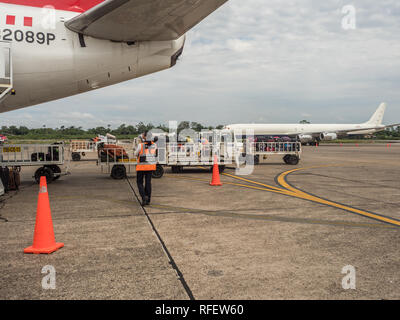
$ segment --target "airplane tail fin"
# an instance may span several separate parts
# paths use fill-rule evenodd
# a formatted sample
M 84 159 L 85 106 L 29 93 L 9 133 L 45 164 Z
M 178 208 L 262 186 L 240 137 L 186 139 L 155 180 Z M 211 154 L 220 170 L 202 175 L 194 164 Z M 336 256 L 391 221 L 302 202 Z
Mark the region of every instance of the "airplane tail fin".
M 377 110 L 375 112 L 372 116 L 369 121 L 365 122 L 368 124 L 373 125 L 381 125 L 383 120 L 384 115 L 386 108 L 386 103 L 381 103 Z

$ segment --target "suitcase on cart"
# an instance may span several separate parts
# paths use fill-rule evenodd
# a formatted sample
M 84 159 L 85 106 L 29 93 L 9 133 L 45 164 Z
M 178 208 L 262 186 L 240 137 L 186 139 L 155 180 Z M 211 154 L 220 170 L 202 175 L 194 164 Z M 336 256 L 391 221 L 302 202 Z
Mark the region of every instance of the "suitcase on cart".
M 11 169 L 10 171 L 9 169 L 9 183 L 8 190 L 14 191 L 19 189 L 20 181 L 20 176 L 19 171 L 15 169 Z

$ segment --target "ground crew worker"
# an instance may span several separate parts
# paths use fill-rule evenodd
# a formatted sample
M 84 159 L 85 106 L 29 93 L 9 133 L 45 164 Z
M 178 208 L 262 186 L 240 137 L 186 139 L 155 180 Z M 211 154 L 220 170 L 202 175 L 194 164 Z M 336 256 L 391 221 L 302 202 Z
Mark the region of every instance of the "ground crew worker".
M 146 135 L 148 131 L 143 132 L 145 133 L 140 134 L 139 139 L 141 142 L 145 142 L 146 140 Z
M 155 137 L 153 142 L 148 136 L 148 132 L 146 131 L 140 136 L 144 141 L 138 145 L 135 155 L 137 158 L 136 173 L 137 171 L 137 184 L 140 195 L 142 199 L 142 206 L 150 204 L 151 198 L 151 190 L 152 192 L 151 183 L 152 173 L 156 170 L 156 166 L 157 146 L 155 142 L 157 141 L 157 137 Z M 143 184 L 143 180 L 145 180 L 145 187 Z

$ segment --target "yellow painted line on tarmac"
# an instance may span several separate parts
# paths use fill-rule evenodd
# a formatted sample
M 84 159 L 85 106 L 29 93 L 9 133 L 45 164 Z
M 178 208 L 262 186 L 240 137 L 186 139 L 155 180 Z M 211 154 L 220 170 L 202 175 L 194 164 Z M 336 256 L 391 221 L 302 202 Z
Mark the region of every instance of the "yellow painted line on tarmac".
M 369 212 L 338 203 L 314 196 L 302 191 L 302 190 L 296 188 L 287 183 L 286 178 L 289 174 L 302 170 L 311 169 L 309 168 L 298 168 L 281 173 L 278 177 L 277 180 L 280 185 L 296 194 L 297 197 L 307 200 L 337 208 L 358 214 L 367 217 L 398 226 L 400 226 L 400 221 L 387 217 Z
M 225 182 L 224 180 L 223 184 L 231 185 L 236 186 L 248 188 L 257 190 L 274 192 L 286 195 L 292 195 L 292 192 L 288 191 L 284 189 L 274 190 L 267 189 L 264 187 L 259 187 L 243 184 L 229 182 Z M 175 178 L 176 178 L 184 180 L 188 180 L 199 181 L 210 182 L 210 180 L 206 179 L 195 178 L 184 176 L 170 176 L 168 177 Z
M 334 165 L 329 165 L 325 166 L 317 166 L 293 169 L 282 173 L 277 177 L 277 181 L 281 188 L 233 175 L 232 174 L 222 173 L 222 175 L 257 185 L 259 186 L 253 186 L 245 184 L 228 182 L 222 182 L 225 184 L 247 188 L 264 191 L 276 193 L 297 198 L 340 209 L 366 217 L 400 227 L 400 221 L 392 218 L 373 213 L 360 209 L 338 203 L 312 195 L 305 192 L 292 186 L 286 181 L 286 177 L 290 174 L 301 170 L 305 170 L 317 168 L 332 167 L 337 167 Z M 176 178 L 199 181 L 209 182 L 209 180 L 182 176 L 176 176 Z
M 240 180 L 263 186 L 268 188 L 271 189 L 278 191 L 285 191 L 287 190 L 283 189 L 269 185 L 255 181 L 254 181 L 237 176 L 226 173 L 222 173 L 222 175 L 223 175 Z
M 235 175 L 224 173 L 221 174 L 235 179 L 242 180 L 246 182 L 263 186 L 267 188 L 272 189 L 278 191 L 290 191 L 286 189 L 288 188 L 281 188 L 269 185 L 256 181 L 243 178 Z M 296 169 L 296 170 L 305 169 L 319 168 L 328 167 L 334 167 L 334 165 L 326 165 L 322 166 L 318 166 L 303 168 Z M 291 191 L 295 193 L 297 192 L 295 191 L 289 190 Z
M 249 188 L 259 190 L 271 192 L 277 193 L 285 195 L 294 196 L 292 193 L 293 192 L 289 192 L 283 189 L 279 190 L 267 189 L 265 187 L 261 187 L 251 186 L 249 185 L 236 183 L 224 182 L 224 184 L 227 184 L 236 186 Z

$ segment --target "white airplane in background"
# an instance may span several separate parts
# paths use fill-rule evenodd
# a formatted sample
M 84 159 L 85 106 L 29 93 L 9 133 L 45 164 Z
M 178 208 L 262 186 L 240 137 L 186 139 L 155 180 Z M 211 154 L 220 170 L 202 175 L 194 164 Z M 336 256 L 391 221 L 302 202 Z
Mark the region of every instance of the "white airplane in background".
M 166 69 L 175 65 L 183 50 L 185 39 L 185 33 L 228 0 L 0 0 L 0 113 L 65 97 L 114 84 Z
M 383 102 L 367 122 L 359 124 L 235 124 L 227 125 L 224 129 L 233 130 L 242 130 L 243 133 L 247 129 L 254 130 L 254 135 L 269 135 L 298 136 L 302 143 L 307 143 L 314 144 L 315 142 L 322 141 L 334 140 L 340 137 L 348 135 L 368 135 L 387 129 L 385 128 L 400 126 L 400 124 L 387 125 L 382 125 L 383 116 L 387 105 Z

